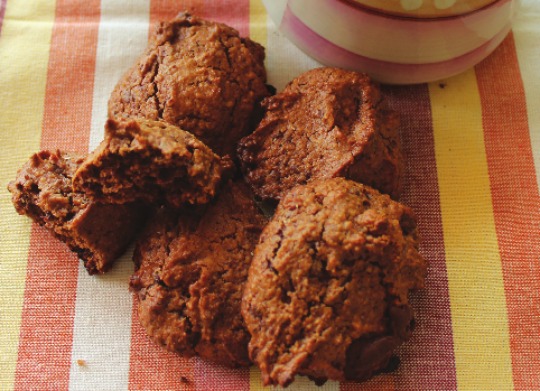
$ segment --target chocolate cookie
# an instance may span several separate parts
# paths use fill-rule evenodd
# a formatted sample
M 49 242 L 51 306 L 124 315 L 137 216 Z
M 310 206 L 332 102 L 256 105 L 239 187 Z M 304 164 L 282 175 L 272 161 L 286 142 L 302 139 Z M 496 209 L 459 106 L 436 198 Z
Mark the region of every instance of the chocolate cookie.
M 113 92 L 109 102 L 109 113 L 111 117 L 123 116 L 165 120 L 194 134 L 220 155 L 233 154 L 238 140 L 248 133 L 254 109 L 260 100 L 269 95 L 266 85 L 266 72 L 264 66 L 264 48 L 248 38 L 242 38 L 236 30 L 223 24 L 207 21 L 184 12 L 169 22 L 161 22 L 151 36 L 148 47 L 137 63 L 120 81 Z
M 214 196 L 222 174 L 233 163 L 228 159 L 219 157 L 209 148 L 190 133 L 166 122 L 139 119 L 122 121 L 107 120 L 105 138 L 97 149 L 88 156 L 78 169 L 73 179 L 73 185 L 76 190 L 85 192 L 88 197 L 97 201 L 111 203 L 123 203 L 140 200 L 156 204 L 167 203 L 177 208 L 186 202 L 194 204 L 206 203 Z
M 58 238 L 63 241 L 82 259 L 89 274 L 102 273 L 111 267 L 113 261 L 121 255 L 143 222 L 144 212 L 140 205 L 131 204 L 115 205 L 97 204 L 91 201 L 83 194 L 72 190 L 72 177 L 83 160 L 83 156 L 60 151 L 42 151 L 33 155 L 27 163 L 19 170 L 16 180 L 11 182 L 8 187 L 12 195 L 13 204 L 19 214 L 26 215 L 40 225 L 44 226 Z
M 308 71 L 290 82 L 281 93 L 265 99 L 262 103 L 265 114 L 256 131 L 239 142 L 238 153 L 247 182 L 251 185 L 255 193 L 263 199 L 279 200 L 285 193 L 297 184 L 304 184 L 313 179 L 343 176 L 369 185 L 397 199 L 400 192 L 403 168 L 398 129 L 399 122 L 396 113 L 387 109 L 381 96 L 379 88 L 366 75 L 334 68 L 319 68 Z
M 415 217 L 410 209 L 369 187 L 341 178 L 314 180 L 306 185 L 296 187 L 283 197 L 271 221 L 264 230 L 255 251 L 242 302 L 242 313 L 252 338 L 249 347 L 250 357 L 261 369 L 264 384 L 289 385 L 297 374 L 309 376 L 317 381 L 334 380 L 364 380 L 387 367 L 394 349 L 410 336 L 413 325 L 413 317 L 408 298 L 409 291 L 423 287 L 427 264 L 418 252 L 417 231 Z
M 230 366 L 246 366 L 250 364 L 247 349 L 249 336 L 240 312 L 241 297 L 253 251 L 266 220 L 254 204 L 249 188 L 241 183 L 233 183 L 226 186 L 215 200 L 204 210 L 186 210 L 175 212 L 162 207 L 138 241 L 134 256 L 137 269 L 131 280 L 131 289 L 139 296 L 139 320 L 151 338 L 169 350 L 188 356 L 198 355 L 209 360 Z

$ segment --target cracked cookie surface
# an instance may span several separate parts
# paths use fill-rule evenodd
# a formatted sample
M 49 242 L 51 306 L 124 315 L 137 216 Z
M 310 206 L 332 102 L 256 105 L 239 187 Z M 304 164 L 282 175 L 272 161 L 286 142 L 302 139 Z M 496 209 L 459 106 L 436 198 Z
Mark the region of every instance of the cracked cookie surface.
M 206 359 L 229 366 L 246 366 L 250 364 L 247 349 L 249 337 L 240 313 L 241 297 L 253 251 L 266 219 L 256 207 L 248 187 L 241 183 L 229 183 L 215 200 L 205 208 L 185 210 L 176 212 L 163 208 L 159 211 L 138 241 L 134 256 L 137 269 L 131 280 L 131 288 L 139 297 L 139 318 L 148 335 L 155 341 L 169 350 L 188 356 L 198 355 Z
M 57 151 L 42 151 L 35 154 L 29 160 L 19 171 L 16 179 L 9 184 L 8 188 L 12 194 L 12 201 L 18 213 L 29 217 L 38 224 L 43 226 L 64 242 L 82 259 L 89 274 L 102 273 L 111 267 L 113 261 L 121 255 L 143 222 L 145 213 L 141 206 L 136 204 L 114 205 L 93 203 L 85 194 L 72 190 L 72 179 L 75 172 L 84 160 L 84 156 L 57 150 Z
M 134 201 L 143 201 L 154 204 L 164 203 L 178 208 L 184 203 L 199 204 L 208 202 L 215 195 L 223 174 L 233 165 L 229 158 L 220 158 L 207 146 L 190 133 L 166 122 L 140 119 L 119 121 L 108 119 L 105 137 L 98 147 L 85 160 L 77 170 L 73 179 L 73 185 L 76 190 L 83 191 L 89 198 L 101 202 L 121 204 Z
M 411 210 L 373 189 L 343 178 L 314 180 L 307 185 L 294 187 L 281 201 L 274 216 L 263 232 L 255 251 L 242 303 L 242 313 L 252 337 L 249 347 L 250 357 L 261 369 L 264 384 L 289 385 L 296 375 L 305 375 L 319 382 L 327 380 L 363 380 L 386 368 L 396 347 L 409 338 L 413 324 L 413 318 L 408 299 L 409 291 L 423 287 L 427 264 L 418 252 L 416 220 Z
M 194 134 L 220 155 L 233 155 L 237 141 L 249 132 L 254 109 L 260 100 L 269 95 L 266 85 L 266 72 L 264 66 L 264 48 L 248 38 L 242 38 L 236 30 L 223 24 L 207 21 L 183 12 L 170 22 L 161 22 L 152 35 L 146 51 L 133 68 L 128 71 L 116 86 L 109 101 L 109 116 L 139 117 L 165 120 Z
M 238 154 L 246 180 L 257 195 L 264 199 L 278 200 L 295 185 L 304 184 L 315 178 L 346 177 L 371 186 L 397 199 L 400 193 L 403 167 L 398 129 L 399 120 L 395 112 L 387 109 L 378 87 L 366 75 L 341 69 L 324 67 L 311 70 L 292 80 L 281 93 L 267 98 L 262 103 L 264 115 L 256 130 L 239 142 Z

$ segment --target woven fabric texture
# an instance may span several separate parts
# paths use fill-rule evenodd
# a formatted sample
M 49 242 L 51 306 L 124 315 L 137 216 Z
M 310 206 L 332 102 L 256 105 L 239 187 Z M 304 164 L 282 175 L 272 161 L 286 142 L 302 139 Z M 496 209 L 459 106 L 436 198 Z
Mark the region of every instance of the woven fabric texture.
M 102 139 L 108 98 L 115 84 L 145 48 L 152 25 L 186 10 L 205 18 L 227 23 L 265 46 L 269 83 L 281 90 L 290 79 L 319 64 L 302 53 L 275 28 L 260 0 L 33 0 L 0 0 L 0 272 L 0 390 L 263 390 L 258 369 L 230 370 L 195 358 L 185 359 L 161 349 L 149 340 L 138 322 L 134 300 L 127 287 L 133 268 L 130 250 L 118 261 L 112 271 L 102 276 L 88 276 L 77 257 L 45 230 L 15 213 L 6 185 L 29 156 L 41 149 L 64 149 L 79 152 L 92 151 Z M 401 365 L 395 373 L 381 375 L 363 384 L 328 382 L 320 387 L 299 376 L 289 390 L 540 390 L 540 119 L 540 1 L 523 0 L 512 31 L 496 51 L 476 67 L 454 77 L 434 83 L 411 86 L 383 86 L 390 105 L 402 115 L 401 137 L 407 160 L 403 202 L 413 208 L 420 219 L 421 252 L 431 262 L 425 290 L 412 295 L 418 325 L 412 339 L 400 348 Z

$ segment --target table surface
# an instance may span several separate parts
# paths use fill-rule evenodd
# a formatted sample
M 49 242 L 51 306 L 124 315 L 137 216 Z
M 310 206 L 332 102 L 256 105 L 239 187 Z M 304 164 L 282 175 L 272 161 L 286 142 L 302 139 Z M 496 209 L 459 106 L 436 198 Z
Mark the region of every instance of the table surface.
M 22 163 L 40 149 L 57 148 L 84 152 L 95 148 L 102 138 L 108 96 L 119 77 L 130 66 L 145 47 L 149 30 L 156 21 L 168 19 L 184 8 L 204 17 L 228 23 L 266 46 L 269 82 L 279 90 L 297 74 L 319 65 L 290 44 L 273 26 L 259 0 L 199 1 L 131 0 L 0 0 L 0 237 L 0 390 L 87 390 L 262 389 L 258 369 L 230 370 L 195 359 L 188 360 L 166 352 L 148 341 L 134 314 L 133 298 L 128 291 L 128 279 L 133 269 L 129 254 L 124 255 L 111 272 L 103 276 L 88 276 L 77 258 L 41 228 L 15 213 L 6 186 Z M 426 289 L 412 296 L 418 325 L 413 338 L 399 349 L 401 365 L 395 373 L 382 375 L 362 385 L 330 382 L 319 388 L 300 376 L 290 390 L 414 389 L 419 390 L 481 390 L 540 389 L 540 201 L 538 177 L 540 167 L 540 1 L 524 0 L 512 32 L 490 57 L 466 73 L 435 83 L 403 87 L 383 87 L 391 106 L 402 114 L 401 138 L 408 162 L 403 202 L 411 206 L 419 216 L 422 238 L 421 251 L 430 262 Z

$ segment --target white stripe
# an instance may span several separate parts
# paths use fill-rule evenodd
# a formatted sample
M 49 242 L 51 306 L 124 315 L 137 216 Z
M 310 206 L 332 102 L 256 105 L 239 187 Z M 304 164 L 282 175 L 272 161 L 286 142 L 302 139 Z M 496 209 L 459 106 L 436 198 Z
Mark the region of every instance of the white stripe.
M 517 17 L 513 28 L 518 60 L 525 91 L 527 106 L 528 119 L 531 142 L 537 177 L 537 183 L 540 189 L 540 110 L 538 106 L 540 101 L 540 74 L 538 71 L 538 64 L 540 64 L 540 4 L 537 0 L 522 0 L 521 6 L 518 10 Z
M 89 148 L 93 150 L 102 141 L 104 124 L 107 117 L 107 102 L 114 87 L 123 74 L 130 68 L 141 54 L 146 46 L 148 39 L 150 0 L 101 0 L 101 18 L 98 38 L 97 57 L 94 85 L 94 94 L 92 110 L 92 118 Z
M 268 82 L 276 88 L 279 93 L 288 82 L 307 70 L 321 66 L 321 64 L 306 55 L 286 38 L 282 33 L 277 30 L 275 24 L 270 20 L 268 26 L 266 56 L 266 66 L 268 74 Z
M 128 388 L 131 330 L 132 297 L 128 290 L 129 277 L 133 271 L 131 259 L 131 249 L 115 265 L 113 269 L 103 276 L 89 276 L 80 262 L 75 310 L 72 358 L 69 390 L 124 390 Z M 149 24 L 149 0 L 101 0 L 101 19 L 99 25 L 89 150 L 93 150 L 103 138 L 103 128 L 107 115 L 107 102 L 111 92 L 120 77 L 134 62 L 144 49 L 147 43 Z
M 267 13 L 276 24 L 276 25 L 280 25 L 283 16 L 288 2 L 287 0 L 261 0 L 267 9 Z

